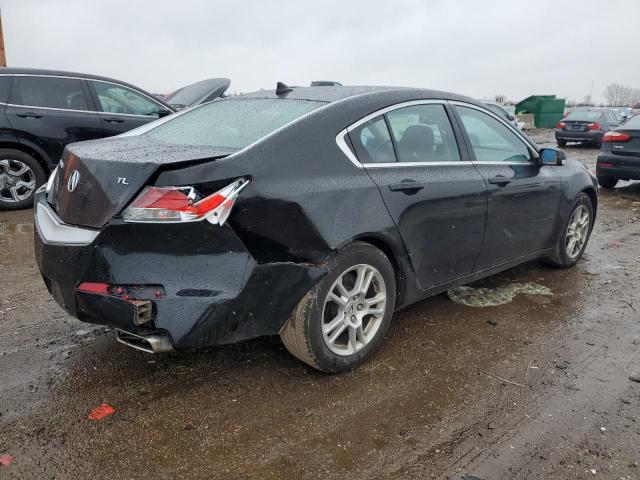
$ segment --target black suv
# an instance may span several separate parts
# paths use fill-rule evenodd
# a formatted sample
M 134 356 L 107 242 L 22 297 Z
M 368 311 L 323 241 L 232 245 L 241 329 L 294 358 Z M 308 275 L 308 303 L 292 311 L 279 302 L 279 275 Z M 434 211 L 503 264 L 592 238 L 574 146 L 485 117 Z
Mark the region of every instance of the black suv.
M 45 182 L 48 175 L 58 163 L 64 148 L 69 143 L 117 135 L 175 111 L 172 107 L 140 89 L 124 82 L 94 75 L 34 69 L 0 68 L 0 210 L 11 210 L 29 207 L 33 204 L 33 195 L 36 189 Z

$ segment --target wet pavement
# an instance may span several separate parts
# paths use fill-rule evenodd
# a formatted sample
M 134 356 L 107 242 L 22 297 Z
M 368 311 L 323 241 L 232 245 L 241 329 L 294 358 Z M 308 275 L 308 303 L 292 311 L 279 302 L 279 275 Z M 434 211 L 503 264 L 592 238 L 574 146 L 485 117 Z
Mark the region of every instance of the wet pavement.
M 555 479 L 592 478 L 640 479 L 640 383 L 629 378 L 640 374 L 640 183 L 622 182 L 613 192 L 601 191 L 597 223 L 583 260 L 572 270 L 554 270 L 532 262 L 477 283 L 472 287 L 512 292 L 508 285 L 533 283 L 545 293 L 518 290 L 507 303 L 488 307 L 466 306 L 440 294 L 396 314 L 383 346 L 357 371 L 334 376 L 318 373 L 290 356 L 277 338 L 264 338 L 192 353 L 148 355 L 116 343 L 109 329 L 81 323 L 66 314 L 48 295 L 33 260 L 31 211 L 0 212 L 0 455 L 13 455 L 11 466 L 0 466 L 0 478 L 106 479 L 385 478 L 478 478 L 487 479 L 536 478 Z M 570 146 L 566 152 L 594 169 L 597 150 Z M 90 411 L 105 401 L 117 411 L 100 421 L 87 420 Z M 548 131 L 532 134 L 539 143 L 553 145 Z

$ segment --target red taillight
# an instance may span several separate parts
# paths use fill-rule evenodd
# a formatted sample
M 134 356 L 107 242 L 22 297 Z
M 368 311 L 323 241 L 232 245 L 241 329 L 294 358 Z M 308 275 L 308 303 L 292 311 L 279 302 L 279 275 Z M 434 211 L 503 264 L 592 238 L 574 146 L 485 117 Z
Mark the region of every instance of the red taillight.
M 556 129 L 564 129 L 566 126 L 567 125 L 563 122 L 558 122 L 556 125 Z
M 599 162 L 598 161 L 597 166 L 601 167 L 605 167 L 608 168 L 613 167 L 613 164 L 609 163 Z
M 123 214 L 123 220 L 130 222 L 186 222 L 207 219 L 212 223 L 221 225 L 225 222 L 238 195 L 249 182 L 247 179 L 241 178 L 215 193 L 198 200 L 198 195 L 194 187 L 146 187 L 136 199 L 126 209 Z
M 599 123 L 595 122 L 588 125 L 589 129 L 590 130 L 594 131 L 599 130 L 601 130 L 601 127 Z
M 626 142 L 630 140 L 631 139 L 630 135 L 629 135 L 625 133 L 613 131 L 611 131 L 604 134 L 602 141 L 605 142 Z
M 77 290 L 82 292 L 99 294 L 106 295 L 110 294 L 110 286 L 105 283 L 97 283 L 83 282 L 78 285 Z

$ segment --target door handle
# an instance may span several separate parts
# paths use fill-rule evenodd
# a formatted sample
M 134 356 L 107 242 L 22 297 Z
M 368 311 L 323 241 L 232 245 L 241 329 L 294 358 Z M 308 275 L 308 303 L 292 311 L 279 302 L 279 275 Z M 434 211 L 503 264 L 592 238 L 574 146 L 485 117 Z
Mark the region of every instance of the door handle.
M 119 118 L 113 117 L 106 117 L 108 118 L 104 118 L 104 120 L 110 123 L 123 123 L 124 121 L 124 120 Z
M 405 180 L 401 182 L 389 185 L 389 189 L 392 191 L 403 191 L 411 193 L 412 192 L 416 192 L 424 188 L 424 185 L 416 181 L 412 180 Z
M 16 115 L 22 118 L 40 118 L 44 115 L 38 113 L 32 112 L 25 112 L 21 113 L 17 113 Z
M 490 184 L 494 184 L 500 186 L 504 186 L 510 183 L 511 179 L 501 176 L 498 176 L 488 179 L 488 183 Z

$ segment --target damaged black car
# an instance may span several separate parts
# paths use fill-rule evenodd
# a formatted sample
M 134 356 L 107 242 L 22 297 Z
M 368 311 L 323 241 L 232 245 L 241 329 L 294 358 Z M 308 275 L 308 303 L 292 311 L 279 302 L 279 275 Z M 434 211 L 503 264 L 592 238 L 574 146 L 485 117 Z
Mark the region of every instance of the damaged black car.
M 114 138 L 67 145 L 60 164 L 36 196 L 36 259 L 47 287 L 62 308 L 83 321 L 114 326 L 119 342 L 150 352 L 187 349 L 239 341 L 264 335 L 279 335 L 291 354 L 321 371 L 338 372 L 356 367 L 380 344 L 396 310 L 417 301 L 530 260 L 541 259 L 556 267 L 572 267 L 583 254 L 594 222 L 597 206 L 596 181 L 581 163 L 566 158 L 561 150 L 540 148 L 504 120 L 470 97 L 422 89 L 342 86 L 294 88 L 279 83 L 278 89 L 222 99 L 157 121 Z

